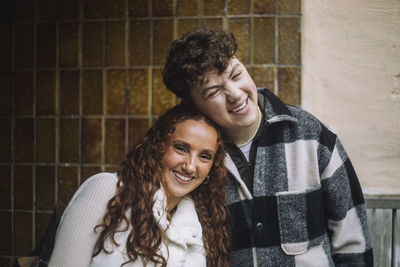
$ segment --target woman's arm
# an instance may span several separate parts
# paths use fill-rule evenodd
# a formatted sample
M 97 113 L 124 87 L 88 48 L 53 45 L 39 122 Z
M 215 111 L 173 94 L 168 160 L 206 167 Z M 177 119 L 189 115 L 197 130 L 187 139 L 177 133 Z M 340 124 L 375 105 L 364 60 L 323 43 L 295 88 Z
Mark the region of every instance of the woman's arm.
M 117 175 L 109 173 L 100 173 L 91 177 L 81 185 L 66 208 L 62 217 L 57 231 L 54 249 L 50 261 L 49 266 L 55 266 L 59 267 L 66 266 L 73 266 L 78 267 L 89 266 L 95 245 L 101 230 L 99 227 L 95 233 L 94 229 L 102 220 L 106 212 L 106 208 L 108 201 L 114 196 L 116 189 Z

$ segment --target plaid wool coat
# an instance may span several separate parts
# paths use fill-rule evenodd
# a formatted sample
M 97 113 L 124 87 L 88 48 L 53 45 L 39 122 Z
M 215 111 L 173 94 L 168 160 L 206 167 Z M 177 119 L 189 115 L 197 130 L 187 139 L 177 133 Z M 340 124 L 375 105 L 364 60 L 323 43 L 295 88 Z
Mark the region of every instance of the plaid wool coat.
M 232 266 L 244 267 L 249 266 L 373 266 L 373 260 L 371 244 L 369 236 L 364 199 L 358 179 L 344 148 L 335 134 L 309 113 L 299 108 L 283 104 L 278 98 L 267 89 L 259 89 L 259 105 L 263 107 L 264 119 L 251 147 L 249 163 L 245 158 L 239 148 L 230 142 L 226 143 L 227 154 L 225 164 L 228 170 L 227 203 L 230 212 L 231 248 L 230 260 Z

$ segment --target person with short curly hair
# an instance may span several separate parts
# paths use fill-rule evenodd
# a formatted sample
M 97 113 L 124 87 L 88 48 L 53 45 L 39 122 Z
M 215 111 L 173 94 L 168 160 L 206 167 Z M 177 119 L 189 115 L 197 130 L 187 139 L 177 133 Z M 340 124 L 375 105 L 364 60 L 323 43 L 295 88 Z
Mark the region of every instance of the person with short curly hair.
M 174 41 L 168 56 L 167 62 L 163 70 L 163 80 L 167 87 L 179 97 L 189 102 L 192 100 L 190 94 L 191 88 L 207 83 L 205 75 L 211 70 L 215 71 L 216 73 L 220 74 L 226 70 L 230 61 L 234 56 L 237 50 L 237 45 L 234 36 L 228 32 L 218 31 L 199 31 L 194 34 L 188 35 Z
M 185 34 L 172 43 L 163 71 L 163 79 L 167 88 L 213 121 L 221 128 L 227 153 L 225 163 L 228 173 L 227 196 L 231 236 L 230 266 L 373 266 L 373 257 L 371 243 L 368 230 L 365 204 L 358 178 L 346 153 L 337 135 L 313 116 L 300 108 L 284 104 L 279 98 L 266 88 L 257 88 L 244 65 L 235 55 L 237 48 L 235 37 L 230 32 L 208 29 L 202 29 Z
M 228 266 L 229 236 L 227 228 L 227 212 L 224 205 L 225 199 L 226 171 L 224 167 L 224 148 L 218 128 L 202 114 L 184 105 L 177 105 L 160 117 L 148 131 L 143 139 L 130 150 L 117 173 L 103 173 L 97 174 L 86 180 L 77 191 L 64 212 L 57 231 L 55 245 L 50 261 L 49 266 L 89 266 L 93 267 L 114 266 L 183 266 L 187 267 L 206 266 Z

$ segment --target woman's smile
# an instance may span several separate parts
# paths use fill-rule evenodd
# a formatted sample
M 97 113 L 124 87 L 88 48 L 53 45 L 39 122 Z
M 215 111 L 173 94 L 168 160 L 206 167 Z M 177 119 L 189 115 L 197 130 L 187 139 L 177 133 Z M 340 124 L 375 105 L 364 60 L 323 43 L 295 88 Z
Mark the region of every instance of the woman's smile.
M 172 172 L 178 180 L 178 181 L 187 182 L 192 180 L 193 179 L 195 178 L 193 177 L 187 176 L 180 174 L 177 172 L 173 170 L 172 171 Z

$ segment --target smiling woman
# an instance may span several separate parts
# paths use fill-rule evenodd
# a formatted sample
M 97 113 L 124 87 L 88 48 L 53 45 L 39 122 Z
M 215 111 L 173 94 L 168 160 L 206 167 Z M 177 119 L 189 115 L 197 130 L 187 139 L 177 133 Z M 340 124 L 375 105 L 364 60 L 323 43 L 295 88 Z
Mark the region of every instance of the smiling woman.
M 134 146 L 128 154 L 118 173 L 100 173 L 89 178 L 77 191 L 63 214 L 57 233 L 54 250 L 48 266 L 123 266 L 142 266 L 148 264 L 152 266 L 227 266 L 229 237 L 226 222 L 227 214 L 224 206 L 225 200 L 225 183 L 224 152 L 220 133 L 213 123 L 196 111 L 180 105 L 174 107 L 161 117 L 141 141 Z
M 214 156 L 218 148 L 217 140 L 218 135 L 216 129 L 203 120 L 195 121 L 197 120 L 188 119 L 177 124 L 171 138 L 170 143 L 162 159 L 163 173 L 163 180 L 166 184 L 166 190 L 168 198 L 168 202 L 167 206 L 168 210 L 172 210 L 183 197 L 191 192 L 199 186 L 207 177 L 213 163 Z

